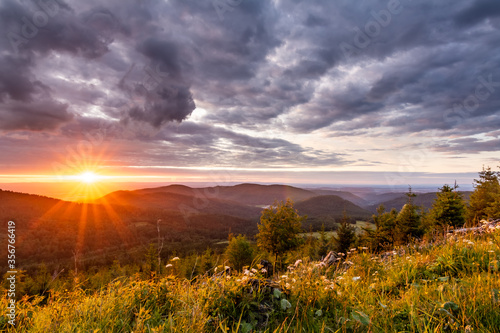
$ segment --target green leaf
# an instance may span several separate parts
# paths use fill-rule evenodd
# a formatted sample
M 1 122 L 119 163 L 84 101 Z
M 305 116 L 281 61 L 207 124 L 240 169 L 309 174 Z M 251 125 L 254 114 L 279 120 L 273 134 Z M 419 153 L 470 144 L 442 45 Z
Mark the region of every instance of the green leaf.
M 248 333 L 252 331 L 253 327 L 250 323 L 244 322 L 242 322 L 240 326 L 240 329 L 242 333 Z
M 361 311 L 353 310 L 351 313 L 352 318 L 357 321 L 366 326 L 370 324 L 370 320 L 368 316 L 362 312 Z
M 321 309 L 320 309 L 316 311 L 315 314 L 317 317 L 321 317 L 322 315 L 323 314 Z
M 273 292 L 274 297 L 279 299 L 281 295 L 281 291 L 279 289 L 275 288 L 274 287 Z
M 286 309 L 291 308 L 291 304 L 288 300 L 284 299 L 282 299 L 280 303 L 281 303 L 281 306 L 282 310 L 288 310 Z
M 449 302 L 446 302 L 442 304 L 442 308 L 446 309 L 447 310 L 458 310 L 459 308 L 459 306 L 455 303 L 451 301 L 447 301 Z

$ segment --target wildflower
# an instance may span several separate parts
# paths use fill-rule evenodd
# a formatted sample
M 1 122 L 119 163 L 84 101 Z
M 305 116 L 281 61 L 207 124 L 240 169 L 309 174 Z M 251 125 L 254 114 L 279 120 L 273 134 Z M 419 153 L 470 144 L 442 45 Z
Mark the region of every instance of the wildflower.
M 174 266 L 171 264 L 167 264 L 165 267 L 167 268 L 172 267 Z
M 267 270 L 264 268 L 262 268 L 261 271 L 263 273 L 267 273 Z
M 368 247 L 360 247 L 361 250 L 368 250 Z
M 290 284 L 288 283 L 286 283 L 285 286 L 288 290 L 290 288 Z
M 253 273 L 257 273 L 258 271 L 254 268 L 252 268 L 251 271 Z
M 353 252 L 357 251 L 357 249 L 355 248 L 351 248 L 350 251 Z
M 352 279 L 353 281 L 357 281 L 361 279 L 361 277 L 359 276 L 354 277 Z
M 301 262 L 302 264 L 302 260 L 300 259 L 299 259 L 295 262 L 294 266 L 297 267 Z
M 282 279 L 286 279 L 289 277 L 286 275 L 282 275 L 281 277 Z
M 178 257 L 173 257 L 175 258 L 171 259 L 171 261 L 176 261 L 181 259 Z
M 353 265 L 354 263 L 348 260 L 344 262 L 349 265 Z

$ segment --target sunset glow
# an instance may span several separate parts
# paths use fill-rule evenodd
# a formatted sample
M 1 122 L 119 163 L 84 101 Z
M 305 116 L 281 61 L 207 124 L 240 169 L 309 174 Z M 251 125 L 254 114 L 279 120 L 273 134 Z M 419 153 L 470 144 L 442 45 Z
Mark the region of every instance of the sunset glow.
M 99 180 L 100 177 L 98 175 L 91 171 L 88 171 L 78 175 L 79 180 L 84 183 L 90 184 L 95 182 Z

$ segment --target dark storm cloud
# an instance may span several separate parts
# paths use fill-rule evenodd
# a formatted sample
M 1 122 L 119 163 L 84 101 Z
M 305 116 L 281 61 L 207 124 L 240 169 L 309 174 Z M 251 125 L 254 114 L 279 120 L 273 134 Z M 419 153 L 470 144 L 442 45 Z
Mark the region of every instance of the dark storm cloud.
M 33 60 L 29 57 L 16 57 L 9 55 L 7 55 L 0 58 L 0 102 L 3 102 L 7 99 L 11 99 L 19 101 L 24 101 L 28 102 L 33 100 L 33 95 L 38 91 L 47 89 L 47 87 L 37 80 L 34 80 L 30 70 L 33 65 Z
M 31 130 L 35 131 L 52 130 L 56 129 L 58 126 L 71 120 L 73 116 L 68 111 L 68 105 L 52 99 L 49 87 L 33 77 L 31 69 L 34 65 L 32 58 L 28 56 L 21 56 L 15 57 L 8 55 L 0 58 L 0 130 L 8 131 L 11 130 Z
M 98 25 L 98 16 L 107 14 L 104 10 L 98 8 L 81 16 L 75 13 L 69 5 L 60 0 L 21 1 L 7 0 L 2 2 L 0 9 L 0 15 L 3 19 L 1 25 L 6 37 L 3 47 L 7 47 L 7 42 L 14 53 L 27 53 L 34 52 L 45 54 L 52 51 L 59 52 L 67 52 L 89 58 L 98 58 L 108 51 L 108 44 L 113 40 L 102 37 L 108 35 L 106 30 L 117 28 L 104 26 L 104 24 Z M 107 16 L 113 17 L 108 11 Z
M 475 24 L 480 22 L 487 18 L 491 18 L 500 16 L 500 4 L 498 1 L 490 0 L 480 0 L 473 3 L 473 4 L 464 9 L 455 16 L 455 22 L 459 25 L 467 26 Z
M 55 0 L 18 1 L 6 0 L 0 4 L 0 29 L 5 33 L 0 42 L 0 129 L 5 132 L 17 130 L 59 130 L 70 139 L 87 132 L 106 128 L 110 141 L 136 139 L 152 149 L 155 160 L 161 152 L 175 154 L 175 144 L 188 149 L 178 153 L 187 164 L 192 159 L 225 161 L 231 158 L 253 164 L 276 165 L 294 157 L 301 165 L 337 165 L 345 163 L 345 157 L 309 148 L 277 138 L 263 138 L 237 132 L 254 133 L 271 130 L 287 135 L 320 131 L 327 137 L 350 135 L 403 135 L 434 130 L 435 136 L 463 138 L 496 130 L 500 108 L 500 8 L 497 0 L 465 0 L 421 1 L 400 0 L 366 1 L 241 1 L 221 10 L 211 1 L 150 1 L 116 0 L 83 2 Z M 485 143 L 459 144 L 455 142 L 441 147 L 466 152 L 483 147 Z M 197 106 L 208 113 L 194 122 L 188 120 Z
M 54 130 L 61 124 L 70 121 L 73 116 L 67 111 L 68 105 L 64 104 L 49 99 L 47 100 L 41 100 L 30 103 L 25 103 L 12 101 L 7 104 L 3 104 L 0 110 L 0 130 L 30 130 L 35 131 Z

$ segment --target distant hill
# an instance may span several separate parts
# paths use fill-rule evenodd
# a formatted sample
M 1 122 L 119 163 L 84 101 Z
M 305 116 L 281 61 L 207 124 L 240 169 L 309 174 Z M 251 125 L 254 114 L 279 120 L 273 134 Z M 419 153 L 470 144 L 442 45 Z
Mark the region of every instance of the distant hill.
M 369 203 L 366 200 L 350 192 L 344 191 L 331 190 L 319 189 L 307 189 L 310 191 L 315 193 L 315 194 L 323 196 L 324 195 L 335 195 L 341 197 L 341 198 L 349 201 L 361 207 L 365 206 Z
M 372 211 L 373 206 L 377 207 L 382 203 L 388 202 L 395 199 L 398 199 L 405 196 L 403 192 L 390 192 L 388 193 L 376 194 L 372 194 L 366 201 L 366 205 L 362 207 Z
M 35 195 L 0 190 L 0 226 L 7 230 L 7 223 L 10 219 L 16 223 L 16 257 L 24 270 L 43 262 L 52 267 L 56 267 L 74 262 L 74 256 L 77 250 L 81 266 L 89 267 L 93 265 L 110 264 L 115 260 L 126 262 L 139 262 L 144 259 L 144 254 L 150 243 L 157 243 L 159 225 L 161 237 L 165 240 L 164 255 L 169 253 L 186 254 L 195 250 L 202 251 L 209 247 L 217 247 L 216 242 L 227 239 L 230 232 L 254 235 L 257 231 L 257 224 L 260 208 L 213 200 L 202 206 L 197 206 L 192 203 L 193 197 L 179 195 L 168 193 L 149 193 L 141 194 L 130 191 L 118 191 L 93 203 L 76 203 Z M 6 247 L 0 250 L 0 255 L 7 256 Z M 0 241 L 6 237 L 0 233 Z M 5 263 L 0 266 L 4 268 Z
M 310 191 L 287 185 L 269 185 L 247 184 L 239 184 L 241 185 L 229 186 L 219 186 L 211 188 L 203 189 L 221 198 L 221 199 L 233 201 L 243 204 L 258 206 L 270 205 L 274 203 L 275 200 L 284 201 L 288 198 L 292 199 L 295 202 L 307 199 L 316 196 L 316 194 Z
M 235 202 L 214 198 L 210 198 L 197 193 L 196 189 L 174 186 L 165 188 L 130 191 L 117 191 L 109 194 L 95 201 L 94 203 L 133 206 L 144 209 L 158 209 L 193 214 L 213 214 L 234 216 L 242 218 L 257 219 L 260 215 L 261 208 L 245 205 Z
M 343 215 L 344 210 L 348 216 L 357 220 L 362 220 L 370 218 L 373 215 L 368 211 L 347 200 L 335 195 L 325 195 L 323 196 L 318 196 L 302 201 L 295 203 L 294 208 L 298 211 L 300 215 L 308 215 L 308 224 L 303 227 L 311 226 L 317 229 L 323 224 L 328 228 L 334 227 L 334 222 L 337 222 Z
M 379 198 L 392 198 L 385 201 L 381 201 L 371 205 L 367 207 L 367 210 L 371 211 L 372 213 L 376 213 L 376 209 L 382 204 L 383 204 L 388 212 L 393 208 L 399 211 L 406 204 L 407 200 L 407 196 L 403 193 L 387 193 L 379 196 Z M 418 195 L 413 199 L 414 204 L 419 206 L 423 206 L 427 209 L 431 209 L 433 203 L 437 196 L 437 192 L 432 192 L 428 193 L 415 193 Z M 471 193 L 473 193 L 469 191 L 465 191 L 460 193 L 462 193 L 465 200 L 468 201 Z
M 273 204 L 275 200 L 284 201 L 289 198 L 296 202 L 310 198 L 318 195 L 317 193 L 288 185 L 270 185 L 248 184 L 241 184 L 233 186 L 221 186 L 198 188 L 193 188 L 182 185 L 173 185 L 154 188 L 143 189 L 127 192 L 140 194 L 163 193 L 169 193 L 194 197 L 204 199 L 224 201 L 230 201 L 245 205 L 260 206 L 264 206 Z

